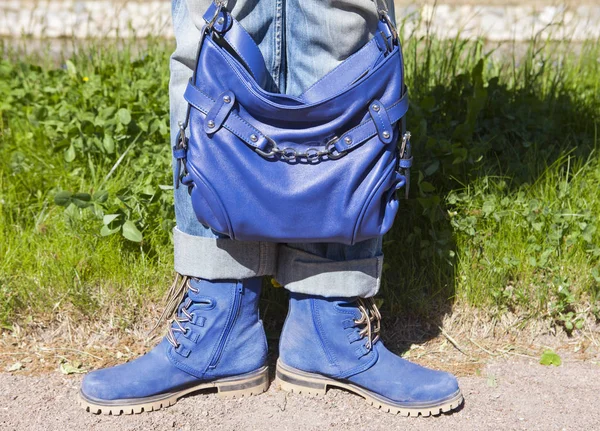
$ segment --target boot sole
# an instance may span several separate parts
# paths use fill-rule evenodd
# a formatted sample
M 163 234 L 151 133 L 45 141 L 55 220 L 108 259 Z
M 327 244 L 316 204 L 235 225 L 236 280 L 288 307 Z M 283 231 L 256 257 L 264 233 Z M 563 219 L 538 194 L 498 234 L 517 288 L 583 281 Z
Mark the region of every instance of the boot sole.
M 181 397 L 203 389 L 217 388 L 217 395 L 222 398 L 238 398 L 264 393 L 269 388 L 269 380 L 268 365 L 258 370 L 245 374 L 201 383 L 179 391 L 155 395 L 150 397 L 104 401 L 90 398 L 79 392 L 79 404 L 87 411 L 96 414 L 116 415 L 127 414 L 134 414 L 159 410 L 174 405 Z
M 305 372 L 291 367 L 278 360 L 277 365 L 275 382 L 276 386 L 286 391 L 301 394 L 324 395 L 329 387 L 335 387 L 344 389 L 363 397 L 370 405 L 387 412 L 404 416 L 435 416 L 455 410 L 463 404 L 464 399 L 460 390 L 445 399 L 430 403 L 404 405 L 385 398 L 359 386 L 329 378 L 318 374 Z

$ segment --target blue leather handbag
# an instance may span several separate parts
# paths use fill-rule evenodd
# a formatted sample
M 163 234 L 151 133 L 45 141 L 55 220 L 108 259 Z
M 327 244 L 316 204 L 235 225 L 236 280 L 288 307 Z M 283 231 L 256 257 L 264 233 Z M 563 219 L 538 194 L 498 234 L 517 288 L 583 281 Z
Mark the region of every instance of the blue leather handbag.
M 407 185 L 408 171 L 412 162 L 409 134 L 404 132 L 404 118 L 408 108 L 407 92 L 404 85 L 402 53 L 395 30 L 386 13 L 382 11 L 376 35 L 363 47 L 299 96 L 268 92 L 264 89 L 271 78 L 259 49 L 250 36 L 220 3 L 214 2 L 207 11 L 194 74 L 185 92 L 185 98 L 189 105 L 187 119 L 179 125 L 181 129 L 174 151 L 177 181 L 189 187 L 193 207 L 199 222 L 233 239 L 278 242 L 334 242 L 350 244 L 382 235 L 390 229 L 398 209 L 397 190 Z

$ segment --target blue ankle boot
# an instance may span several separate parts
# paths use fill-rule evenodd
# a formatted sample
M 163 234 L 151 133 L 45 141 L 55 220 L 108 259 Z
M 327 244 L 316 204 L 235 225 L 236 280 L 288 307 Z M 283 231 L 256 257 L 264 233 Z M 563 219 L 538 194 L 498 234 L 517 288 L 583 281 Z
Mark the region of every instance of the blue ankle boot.
M 237 281 L 211 281 L 184 277 L 176 279 L 169 296 L 171 300 L 167 309 L 178 310 L 166 337 L 149 353 L 128 363 L 92 372 L 85 376 L 80 391 L 81 405 L 92 413 L 119 414 L 124 413 L 129 414 L 155 410 L 172 405 L 182 396 L 206 388 L 217 388 L 219 396 L 236 397 L 264 392 L 268 387 L 268 369 L 266 365 L 267 347 L 265 333 L 257 311 L 261 287 L 260 278 Z
M 381 316 L 372 299 L 325 298 L 291 293 L 289 312 L 281 336 L 276 376 L 277 384 L 284 390 L 301 393 L 324 394 L 329 386 L 344 388 L 363 397 L 371 404 L 384 410 L 409 416 L 438 414 L 456 409 L 462 404 L 463 398 L 456 379 L 451 374 L 425 368 L 407 361 L 387 350 L 379 338 Z

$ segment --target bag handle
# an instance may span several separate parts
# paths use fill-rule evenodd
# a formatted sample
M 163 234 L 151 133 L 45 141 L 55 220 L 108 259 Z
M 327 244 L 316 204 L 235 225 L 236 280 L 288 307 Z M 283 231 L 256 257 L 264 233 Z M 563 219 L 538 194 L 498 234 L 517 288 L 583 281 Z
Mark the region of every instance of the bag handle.
M 259 85 L 264 88 L 270 78 L 263 56 L 253 39 L 238 21 L 234 19 L 228 10 L 219 2 L 212 2 L 203 17 L 207 24 L 207 30 L 215 32 L 225 40 L 231 49 L 235 52 L 246 68 Z
M 262 88 L 266 88 L 268 81 L 272 80 L 265 63 L 263 55 L 254 40 L 243 27 L 231 14 L 225 7 L 227 2 L 223 0 L 213 0 L 209 6 L 203 17 L 207 24 L 207 31 L 213 30 L 226 41 L 230 48 L 235 52 L 250 74 Z M 373 44 L 369 44 L 365 47 L 340 64 L 347 73 L 343 76 L 351 76 L 355 66 L 351 58 L 355 59 L 364 66 L 365 58 L 375 57 L 382 52 L 386 54 L 392 51 L 394 46 L 398 44 L 398 33 L 389 15 L 386 7 L 378 7 L 379 21 L 375 36 L 372 40 Z M 317 88 L 310 88 L 300 97 L 305 100 L 313 100 L 313 95 L 320 93 L 322 88 L 326 88 L 329 84 L 328 79 L 339 79 L 340 74 L 329 74 L 318 82 Z M 375 44 L 379 48 L 379 52 L 374 52 Z M 360 74 L 353 78 L 358 79 Z
M 307 102 L 315 102 L 319 101 L 323 94 L 327 94 L 330 87 L 339 87 L 340 79 L 345 80 L 350 85 L 366 75 L 369 69 L 375 66 L 380 60 L 393 51 L 393 46 L 387 34 L 387 23 L 382 20 L 379 23 L 375 36 L 360 49 L 342 62 L 305 91 L 300 98 Z

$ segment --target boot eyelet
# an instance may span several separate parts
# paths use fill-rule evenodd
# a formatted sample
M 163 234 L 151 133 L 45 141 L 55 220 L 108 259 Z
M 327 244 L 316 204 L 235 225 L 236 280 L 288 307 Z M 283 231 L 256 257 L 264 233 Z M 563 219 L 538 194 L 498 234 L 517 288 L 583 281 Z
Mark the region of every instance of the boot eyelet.
M 181 344 L 179 344 L 179 345 L 175 350 L 175 352 L 185 358 L 189 357 L 191 353 L 191 349 L 187 348 Z

